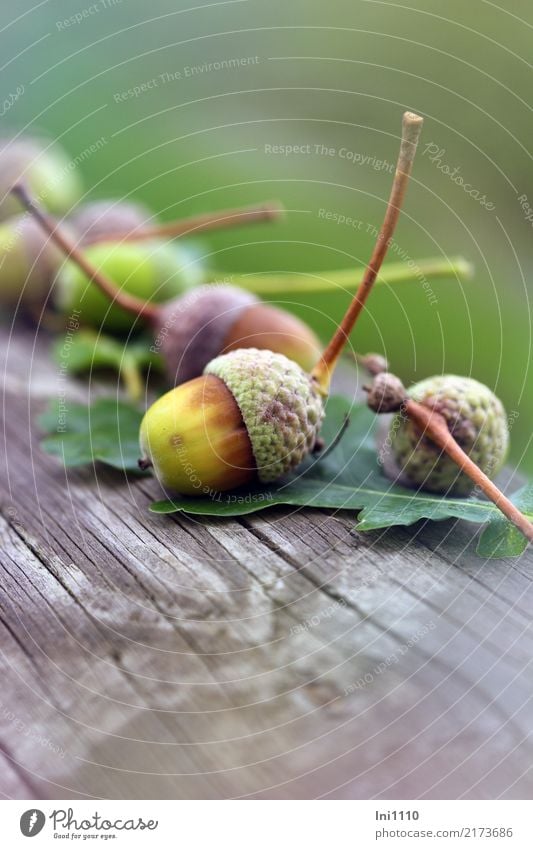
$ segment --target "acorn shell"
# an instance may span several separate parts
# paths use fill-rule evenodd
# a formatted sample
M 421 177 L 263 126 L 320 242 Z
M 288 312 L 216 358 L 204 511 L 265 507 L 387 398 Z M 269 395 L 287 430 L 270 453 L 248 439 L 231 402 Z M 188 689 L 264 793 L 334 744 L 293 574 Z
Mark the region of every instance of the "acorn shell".
M 50 287 L 58 269 L 64 261 L 64 256 L 61 250 L 54 245 L 36 221 L 28 215 L 24 214 L 12 218 L 8 221 L 0 223 L 0 253 L 2 273 L 2 285 L 0 289 L 0 302 L 13 305 L 18 304 L 29 307 L 38 307 L 43 305 L 50 291 Z
M 155 401 L 145 414 L 140 427 L 141 468 L 151 466 L 163 488 L 191 495 L 203 496 L 248 484 L 256 479 L 255 463 L 250 442 L 242 416 L 234 397 L 222 380 L 212 375 L 205 375 L 174 388 Z
M 24 136 L 19 138 L 0 138 L 0 217 L 0 221 L 20 212 L 20 203 L 9 194 L 11 187 L 20 180 L 24 182 L 33 196 L 37 197 L 44 207 L 54 214 L 62 214 L 70 210 L 82 195 L 83 185 L 75 161 L 70 159 L 59 144 Z

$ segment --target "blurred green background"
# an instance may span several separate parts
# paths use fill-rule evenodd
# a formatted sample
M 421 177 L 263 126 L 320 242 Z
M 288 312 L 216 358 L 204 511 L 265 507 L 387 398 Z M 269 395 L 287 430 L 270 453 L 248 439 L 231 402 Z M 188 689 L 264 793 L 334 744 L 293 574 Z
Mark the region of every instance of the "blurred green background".
M 533 207 L 530 64 L 533 12 L 530 1 L 514 0 L 501 8 L 487 0 L 411 0 L 404 6 L 378 0 L 292 0 L 241 0 L 193 5 L 183 0 L 71 0 L 19 3 L 3 5 L 0 13 L 4 96 L 23 85 L 24 93 L 2 119 L 4 130 L 38 131 L 59 139 L 73 158 L 79 157 L 89 197 L 128 196 L 144 200 L 165 218 L 268 198 L 281 197 L 289 211 L 284 224 L 221 233 L 204 241 L 212 265 L 226 271 L 315 270 L 364 265 L 373 245 L 372 227 L 381 223 L 392 175 L 379 161 L 395 162 L 402 110 L 409 108 L 426 116 L 422 144 L 396 240 L 400 254 L 411 259 L 462 254 L 476 265 L 473 281 L 430 281 L 435 298 L 430 300 L 419 281 L 377 290 L 353 339 L 358 350 L 381 350 L 405 381 L 447 371 L 470 374 L 494 388 L 513 418 L 513 461 L 532 470 L 529 442 L 533 399 L 530 363 L 531 327 L 529 297 L 533 231 L 519 200 L 525 194 Z M 326 338 L 347 302 L 347 293 L 339 291 L 292 305 Z M 358 229 L 320 218 L 320 208 L 361 220 Z M 287 155 L 269 152 L 272 145 L 310 145 L 310 151 Z M 459 173 L 474 191 L 470 196 L 442 168 Z M 145 84 L 144 91 L 130 97 L 127 90 Z M 315 153 L 315 145 L 335 150 L 333 154 Z M 101 138 L 97 153 L 82 153 Z M 79 12 L 82 20 L 64 23 Z

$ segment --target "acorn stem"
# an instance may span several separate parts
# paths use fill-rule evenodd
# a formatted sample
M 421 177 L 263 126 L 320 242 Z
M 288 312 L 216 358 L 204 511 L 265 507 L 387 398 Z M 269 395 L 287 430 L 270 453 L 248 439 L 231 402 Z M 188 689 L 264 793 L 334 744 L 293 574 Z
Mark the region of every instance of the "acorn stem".
M 374 249 L 360 285 L 341 322 L 314 369 L 311 375 L 324 395 L 328 394 L 331 377 L 340 355 L 373 287 L 395 229 L 405 194 L 423 122 L 422 117 L 406 111 L 403 116 L 401 144 L 393 183 L 383 223 L 379 232 Z
M 34 217 L 49 236 L 52 242 L 58 246 L 72 262 L 80 268 L 111 301 L 130 313 L 148 320 L 155 321 L 159 315 L 159 307 L 122 291 L 90 262 L 78 248 L 75 243 L 61 228 L 54 219 L 42 210 L 34 201 L 24 185 L 19 183 L 13 186 L 11 191 L 19 200 L 25 209 Z
M 330 293 L 334 291 L 352 290 L 361 285 L 365 272 L 358 269 L 346 268 L 320 272 L 299 272 L 280 274 L 230 274 L 226 272 L 214 270 L 208 272 L 209 281 L 215 283 L 223 280 L 260 296 L 297 293 L 313 294 Z M 392 285 L 417 279 L 424 282 L 432 278 L 452 278 L 460 280 L 469 279 L 473 273 L 473 265 L 461 256 L 444 259 L 437 257 L 417 261 L 413 268 L 404 262 L 387 263 L 382 268 L 376 281 L 377 285 Z
M 133 359 L 124 358 L 120 370 L 120 375 L 122 379 L 128 395 L 131 401 L 136 402 L 142 398 L 144 387 L 141 371 Z
M 459 467 L 485 494 L 530 542 L 533 542 L 533 524 L 528 519 L 501 491 L 473 461 L 463 450 L 449 431 L 446 420 L 441 414 L 407 397 L 402 408 L 421 431 L 423 435 L 427 436 L 451 458 Z
M 261 204 L 238 208 L 221 210 L 211 213 L 197 215 L 154 226 L 148 226 L 140 225 L 136 228 L 124 231 L 114 231 L 108 235 L 102 235 L 87 239 L 84 244 L 92 244 L 110 241 L 117 242 L 125 241 L 134 242 L 157 239 L 172 238 L 203 232 L 268 221 L 273 221 L 278 219 L 282 216 L 284 209 L 282 204 L 277 201 L 268 201 Z

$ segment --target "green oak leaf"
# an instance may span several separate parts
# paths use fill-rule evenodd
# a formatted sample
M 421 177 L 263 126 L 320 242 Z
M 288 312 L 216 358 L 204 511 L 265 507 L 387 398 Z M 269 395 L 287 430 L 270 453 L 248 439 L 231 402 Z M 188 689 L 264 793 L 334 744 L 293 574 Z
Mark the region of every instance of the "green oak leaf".
M 523 534 L 498 511 L 483 531 L 477 547 L 477 552 L 481 557 L 492 558 L 519 556 L 524 552 L 528 544 Z M 513 494 L 509 499 L 526 515 L 529 520 L 533 521 L 533 484 L 529 483 Z
M 54 401 L 39 418 L 38 422 L 43 431 L 49 435 L 40 443 L 45 452 L 60 458 L 66 467 L 71 467 L 89 464 L 99 461 L 118 469 L 139 472 L 138 464 L 139 452 L 139 428 L 143 414 L 134 405 L 111 398 L 100 398 L 90 406 Z
M 359 511 L 357 529 L 362 532 L 395 526 L 410 525 L 420 520 L 441 520 L 456 518 L 480 524 L 489 523 L 486 534 L 496 522 L 502 535 L 504 526 L 508 542 L 499 544 L 497 557 L 514 556 L 525 548 L 508 529 L 509 523 L 492 503 L 474 498 L 460 498 L 439 496 L 394 485 L 384 476 L 377 459 L 374 437 L 376 416 L 364 405 L 351 405 L 346 398 L 333 397 L 328 400 L 326 418 L 322 431 L 326 444 L 332 443 L 347 415 L 350 421 L 341 440 L 323 460 L 319 457 L 312 459 L 296 474 L 274 486 L 216 494 L 201 498 L 175 496 L 152 504 L 149 510 L 161 514 L 179 512 L 204 516 L 235 517 L 282 505 Z M 479 552 L 484 557 L 490 546 L 486 545 Z
M 143 337 L 126 342 L 89 329 L 80 329 L 66 338 L 57 340 L 52 347 L 53 360 L 66 372 L 76 374 L 102 369 L 111 369 L 117 371 L 124 383 L 131 400 L 136 401 L 141 399 L 144 389 L 141 371 L 149 367 L 161 370 L 161 358 L 150 351 L 150 340 Z
M 376 416 L 364 405 L 351 403 L 344 397 L 331 397 L 328 402 L 322 434 L 331 450 L 308 460 L 295 474 L 269 487 L 254 487 L 196 498 L 177 496 L 152 503 L 150 510 L 157 514 L 183 513 L 200 516 L 235 517 L 253 513 L 274 506 L 312 507 L 358 512 L 357 530 L 368 531 L 396 526 L 408 526 L 420 520 L 443 520 L 454 518 L 486 525 L 477 549 L 482 558 L 520 556 L 527 543 L 491 502 L 473 498 L 459 498 L 439 496 L 394 485 L 384 475 L 378 462 L 375 445 Z M 39 425 L 50 435 L 41 443 L 45 451 L 61 458 L 66 466 L 77 466 L 98 460 L 119 469 L 138 472 L 138 433 L 142 414 L 134 405 L 109 398 L 98 399 L 91 407 L 66 402 L 64 408 L 56 401 L 39 417 Z M 533 484 L 516 493 L 512 500 L 533 518 Z M 343 428 L 342 439 L 334 441 Z

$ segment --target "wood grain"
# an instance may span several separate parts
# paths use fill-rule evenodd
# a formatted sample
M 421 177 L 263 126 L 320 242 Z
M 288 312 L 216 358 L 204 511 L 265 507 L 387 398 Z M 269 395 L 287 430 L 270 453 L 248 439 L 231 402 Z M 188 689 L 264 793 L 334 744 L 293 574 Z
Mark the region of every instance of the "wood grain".
M 375 798 L 527 798 L 531 793 L 533 658 L 531 552 L 516 560 L 485 562 L 473 554 L 475 527 L 457 522 L 420 523 L 414 528 L 359 535 L 350 512 L 276 509 L 235 521 L 198 521 L 178 516 L 156 517 L 146 509 L 159 490 L 154 480 L 132 480 L 104 468 L 68 470 L 39 450 L 35 418 L 47 399 L 58 393 L 58 376 L 47 356 L 47 341 L 19 328 L 2 334 L 3 413 L 0 518 L 1 551 L 0 634 L 2 687 L 0 694 L 1 793 L 8 798 Z M 85 398 L 83 383 L 68 383 L 68 398 Z

